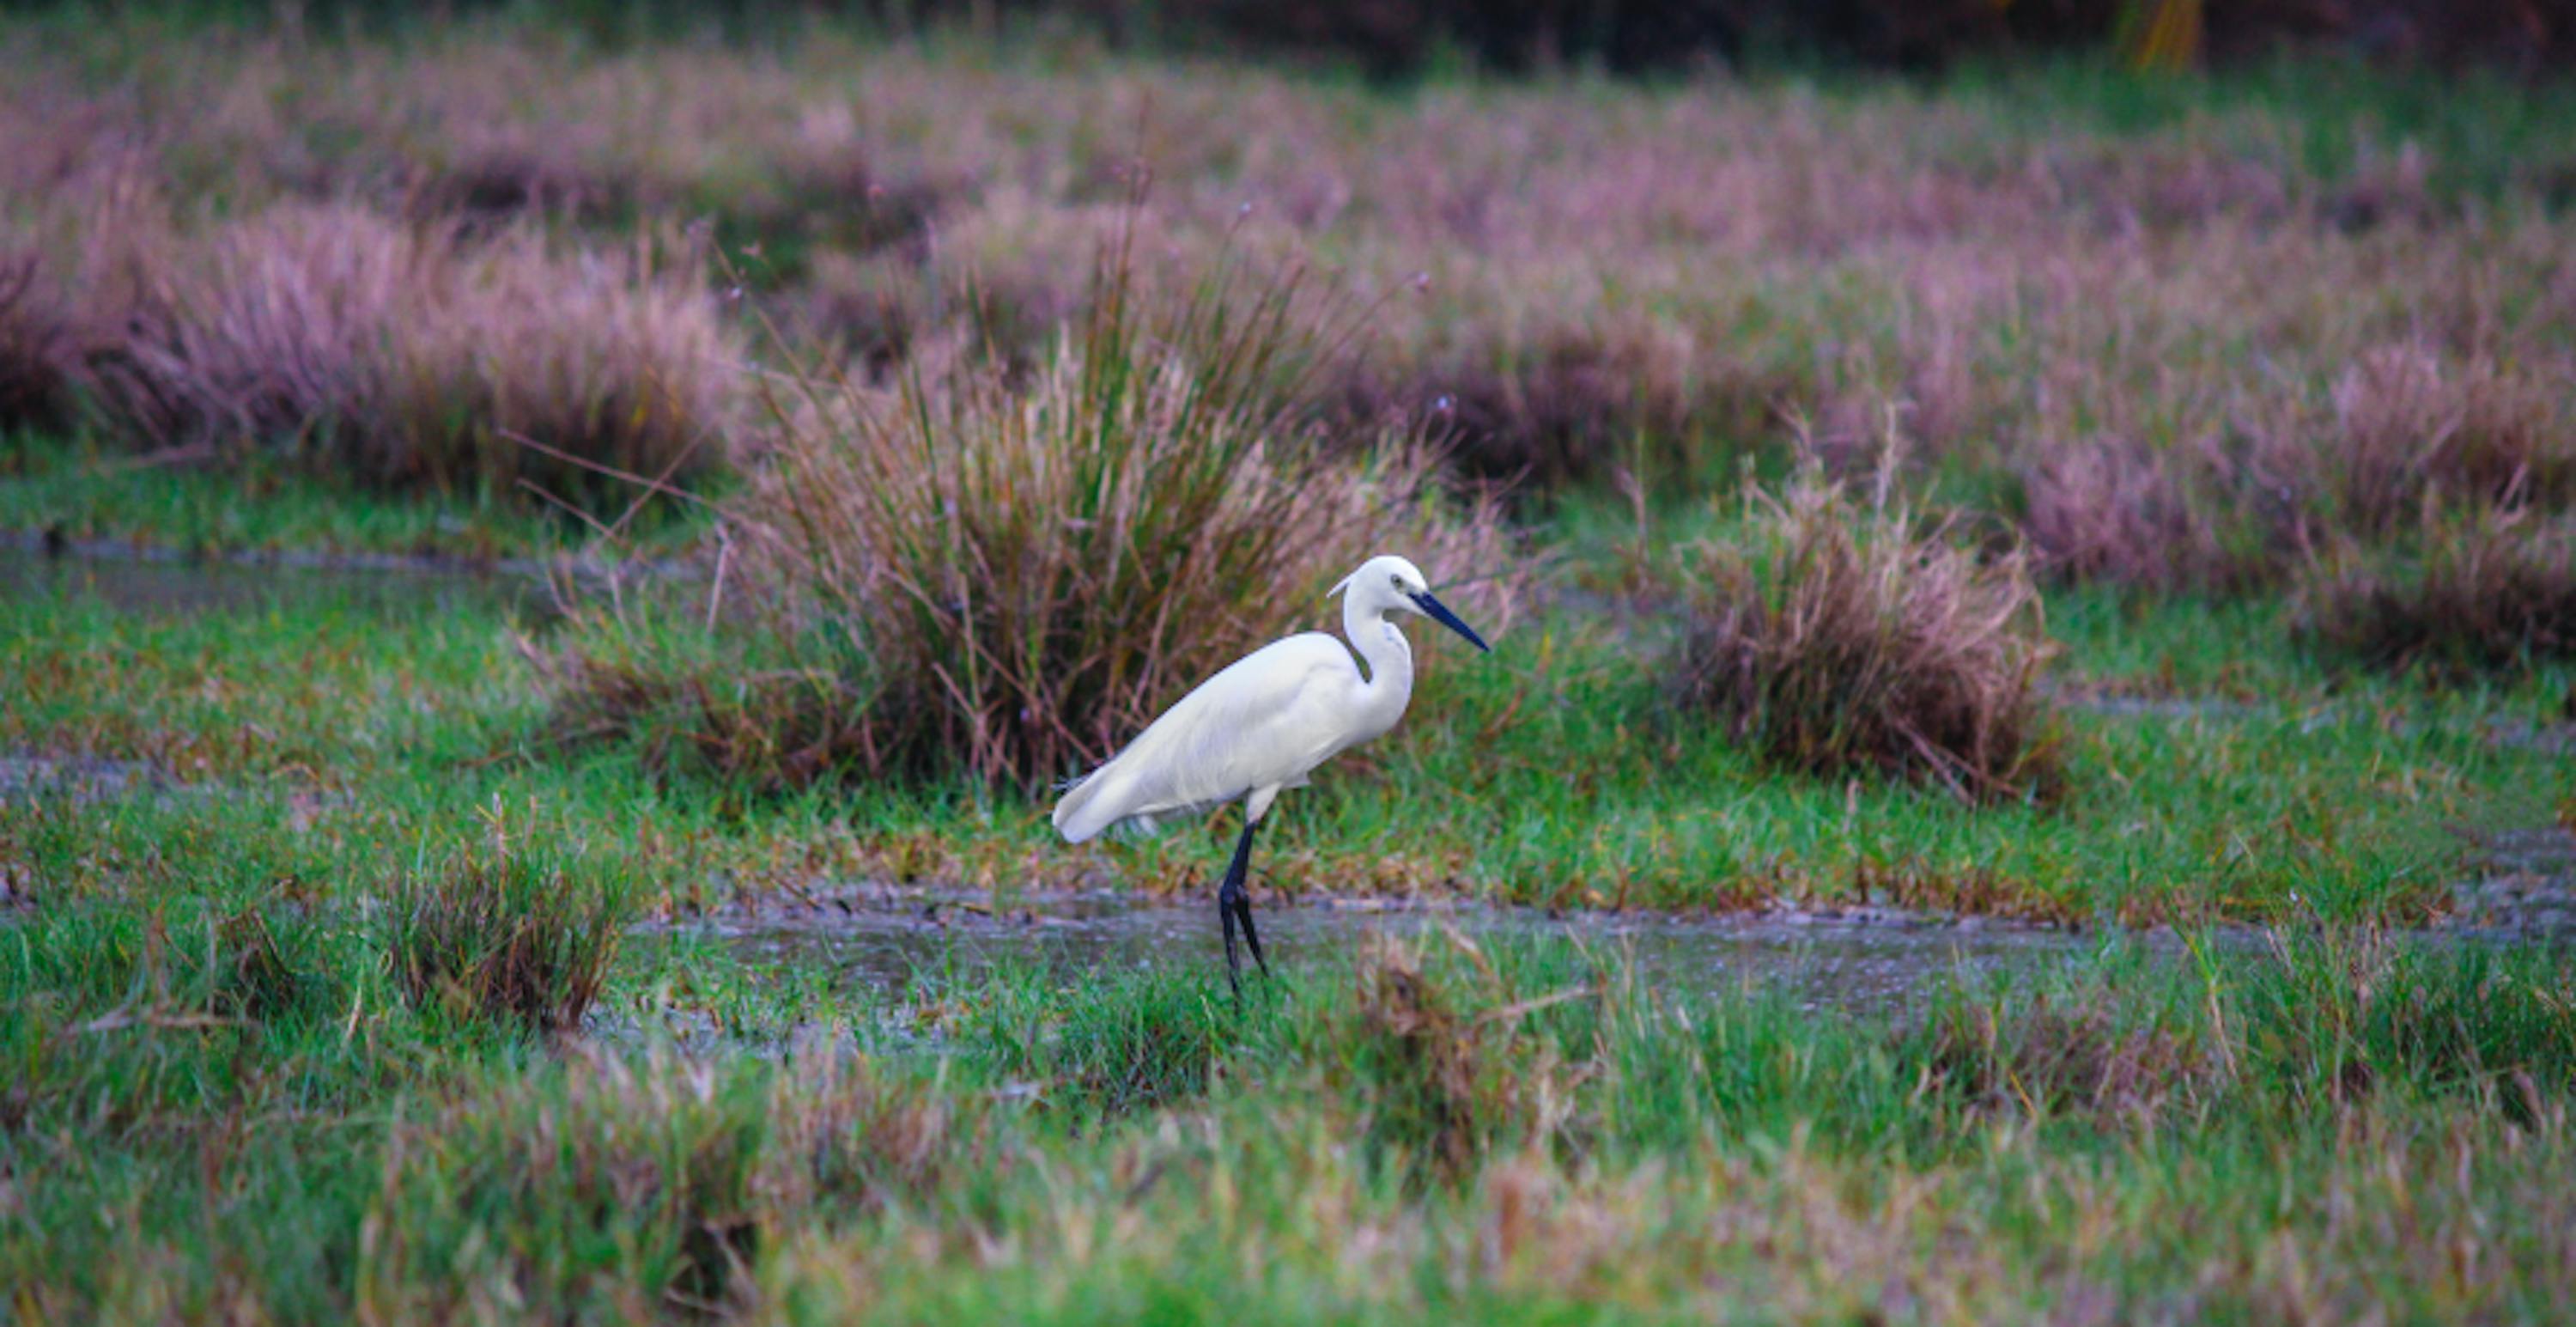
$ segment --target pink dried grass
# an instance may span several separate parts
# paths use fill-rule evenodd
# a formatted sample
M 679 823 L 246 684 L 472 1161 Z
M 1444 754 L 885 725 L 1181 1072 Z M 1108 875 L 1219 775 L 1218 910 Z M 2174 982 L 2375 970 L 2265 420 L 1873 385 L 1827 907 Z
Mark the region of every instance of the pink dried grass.
M 2041 565 L 2057 576 L 2165 591 L 2239 590 L 2269 583 L 2283 568 L 2286 548 L 2275 535 L 2280 526 L 2250 513 L 2263 504 L 2242 462 L 2215 439 L 2158 447 L 2106 434 L 2041 450 L 2025 480 L 2021 532 Z
M 138 289 L 122 343 L 99 363 L 101 405 L 122 433 L 142 444 L 283 447 L 339 474 L 384 485 L 506 485 L 518 479 L 579 493 L 604 490 L 596 466 L 646 476 L 694 474 L 720 459 L 737 355 L 706 294 L 653 269 L 649 256 L 630 263 L 558 254 L 529 235 L 471 244 L 442 229 L 406 226 L 354 207 L 282 208 L 195 240 L 147 239 L 125 257 Z
M 2366 349 L 2340 376 L 2331 395 L 2337 438 L 2316 456 L 2336 527 L 2365 535 L 2384 535 L 2421 516 L 2428 505 L 2509 506 L 2531 501 L 2558 507 L 2576 493 L 2576 429 L 2555 400 L 2564 396 L 2565 383 L 2554 391 L 2527 377 L 2505 373 L 2486 360 L 2449 365 L 2421 343 L 2402 343 Z
M 2381 148 L 2347 177 L 2317 176 L 2288 151 L 2273 112 L 2225 109 L 2168 133 L 2006 132 L 1975 99 L 1821 93 L 1713 79 L 1593 97 L 1559 82 L 1427 89 L 1397 105 L 1274 72 L 1166 64 L 989 65 L 818 32 L 785 56 L 684 45 L 603 52 L 470 31 L 420 50 L 251 43 L 169 55 L 166 80 L 114 89 L 49 74 L 0 91 L 0 123 L 34 126 L 0 151 L 0 178 L 53 179 L 110 146 L 194 187 L 211 181 L 247 210 L 278 194 L 412 201 L 435 223 L 534 209 L 578 228 L 715 213 L 721 241 L 763 250 L 744 270 L 798 284 L 799 320 L 890 369 L 915 346 L 952 346 L 961 327 L 1025 369 L 1082 307 L 1089 241 L 1142 166 L 1157 176 L 1153 267 L 1189 270 L 1242 210 L 1341 267 L 1353 289 L 1391 291 L 1428 272 L 1432 295 L 1391 302 L 1368 358 L 1339 385 L 1358 419 L 1416 419 L 1448 395 L 1462 465 L 1546 483 L 1608 475 L 1631 463 L 1640 437 L 1706 476 L 1740 445 L 1778 446 L 1786 419 L 1815 419 L 1822 437 L 1867 441 L 1893 406 L 1919 461 L 2035 468 L 2058 445 L 2188 449 L 2219 436 L 2247 473 L 2189 500 L 2225 529 L 2272 521 L 2255 479 L 2298 482 L 2301 506 L 2344 504 L 2330 470 L 2343 426 L 2319 413 L 2270 453 L 2238 423 L 2316 406 L 2374 345 L 2420 345 L 2451 392 L 2483 372 L 2549 389 L 2570 363 L 2548 330 L 2576 319 L 2560 224 L 2511 200 L 2472 213 L 2432 202 L 2424 153 Z M 2343 514 L 2311 509 L 2277 545 L 2292 554 L 2331 528 L 2392 522 L 2384 491 Z M 2491 478 L 2440 459 L 2398 489 L 2468 502 Z M 2538 466 L 2526 501 L 2556 502 Z

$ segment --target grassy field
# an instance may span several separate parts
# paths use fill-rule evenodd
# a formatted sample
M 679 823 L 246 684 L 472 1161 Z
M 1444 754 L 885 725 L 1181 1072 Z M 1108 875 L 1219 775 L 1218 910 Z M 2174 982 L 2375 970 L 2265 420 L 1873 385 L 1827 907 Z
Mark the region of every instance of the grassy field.
M 2552 934 L 2463 935 L 2492 834 L 2576 829 L 2576 248 L 2564 212 L 2576 107 L 2566 88 L 2301 60 L 2209 74 L 2135 74 L 2075 61 L 1896 82 L 1850 74 L 1360 81 L 1327 72 L 945 36 L 614 44 L 499 21 L 378 39 L 22 18 L 1 34 L 0 309 L 0 600 L 0 1304 L 20 1320 L 1592 1320 L 2546 1319 L 2568 1295 L 2576 956 Z M 2061 962 L 1934 975 L 1893 1004 L 1821 1009 L 1756 986 L 1667 988 L 1620 948 L 1410 925 L 1226 996 L 1215 941 L 1146 969 L 925 971 L 892 989 L 746 955 L 704 930 L 891 882 L 1003 910 L 1074 887 L 1205 900 L 1236 822 L 1068 848 L 1046 826 L 1047 791 L 1251 642 L 1330 621 L 1329 583 L 1381 546 L 1416 556 L 1496 652 L 1434 640 L 1406 723 L 1282 801 L 1253 872 L 1261 909 L 1350 897 L 1673 915 L 1871 908 L 2077 933 Z

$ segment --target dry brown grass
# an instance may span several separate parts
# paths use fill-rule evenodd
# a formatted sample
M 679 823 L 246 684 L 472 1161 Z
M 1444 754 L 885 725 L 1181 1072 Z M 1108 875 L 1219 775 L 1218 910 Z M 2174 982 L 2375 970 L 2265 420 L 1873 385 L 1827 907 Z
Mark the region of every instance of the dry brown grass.
M 1872 502 L 1810 473 L 1777 498 L 1757 490 L 1747 497 L 1739 535 L 1691 549 L 1680 573 L 1689 587 L 1691 628 L 1675 664 L 1685 705 L 1715 714 L 1772 758 L 1797 770 L 1833 774 L 1864 770 L 1933 779 L 1965 798 L 2028 796 L 2049 784 L 2056 751 L 2035 685 L 2054 652 L 2042 629 L 2039 597 L 2021 552 L 1986 557 L 1954 543 L 1947 527 L 1923 531 L 1910 508 L 1883 495 Z
M 245 40 L 162 54 L 151 79 L 113 83 L 38 59 L 0 98 L 0 189 L 22 198 L 80 193 L 121 171 L 180 198 L 220 194 L 236 217 L 288 200 L 359 205 L 437 225 L 602 237 L 707 216 L 758 299 L 861 358 L 864 377 L 974 341 L 1021 372 L 1042 362 L 1060 324 L 1087 318 L 1089 255 L 1102 232 L 1134 227 L 1148 274 L 1200 272 L 1228 244 L 1315 255 L 1377 311 L 1365 352 L 1336 365 L 1318 396 L 1358 420 L 1448 429 L 1459 466 L 1540 486 L 1638 472 L 1725 481 L 1742 449 L 1785 447 L 1791 421 L 1812 420 L 1823 447 L 1868 452 L 1892 420 L 1918 470 L 2020 505 L 2037 556 L 2064 575 L 2229 590 L 2276 583 L 2337 532 L 2392 539 L 2424 505 L 2561 505 L 2576 492 L 2565 406 L 2576 298 L 2544 165 L 2491 199 L 2461 200 L 2452 148 L 2364 130 L 2348 165 L 2324 171 L 2301 149 L 2304 110 L 2218 102 L 2167 128 L 2112 131 L 2077 115 L 2036 126 L 1995 101 L 1706 78 L 1597 96 L 1561 81 L 1426 86 L 1399 98 L 1281 74 L 1168 62 L 976 63 L 901 42 L 852 43 L 820 29 L 791 54 L 649 45 L 613 51 L 470 30 L 412 50 Z M 1142 171 L 1156 182 L 1142 218 L 1116 206 Z
M 2309 644 L 2380 667 L 2428 666 L 2438 670 L 2495 669 L 2576 657 L 2576 528 L 2566 520 L 2487 514 L 2432 525 L 2411 550 L 2373 554 L 2346 545 L 2310 564 L 2295 592 L 2295 629 Z
M 2040 563 L 2059 576 L 2165 590 L 2241 588 L 2270 578 L 2278 560 L 2261 527 L 2244 520 L 2243 467 L 2216 445 L 2158 448 L 2114 437 L 2097 436 L 2042 451 L 2025 480 L 2022 532 Z

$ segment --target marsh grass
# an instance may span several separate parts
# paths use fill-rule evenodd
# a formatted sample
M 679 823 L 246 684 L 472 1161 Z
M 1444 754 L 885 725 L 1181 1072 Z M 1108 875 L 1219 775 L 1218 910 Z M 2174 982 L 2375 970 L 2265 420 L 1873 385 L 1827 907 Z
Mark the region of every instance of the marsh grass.
M 43 990 L 73 997 L 88 1026 L 102 1033 L 132 1026 L 251 1030 L 328 1011 L 346 980 L 327 954 L 329 939 L 318 923 L 274 902 L 258 901 L 229 906 L 218 900 L 187 900 L 148 910 L 82 905 L 68 906 L 61 921 L 26 933 L 16 975 L 28 992 Z
M 2321 475 L 2331 529 L 2346 535 L 2383 538 L 2421 523 L 2433 508 L 2474 511 L 2531 505 L 2561 510 L 2576 492 L 2576 425 L 2563 410 L 2566 384 L 2552 385 L 2528 373 L 2508 373 L 2489 360 L 2447 365 L 2422 344 L 2400 343 L 2365 350 L 2334 385 L 2331 401 L 2338 438 L 2309 454 Z
M 736 360 L 729 333 L 692 277 L 642 245 L 630 259 L 559 253 L 533 232 L 468 240 L 443 223 L 406 225 L 350 205 L 281 207 L 194 238 L 134 226 L 114 267 L 130 273 L 134 292 L 118 338 L 91 356 L 84 374 L 111 435 L 145 448 L 273 449 L 340 478 L 377 486 L 475 493 L 527 482 L 574 501 L 626 495 L 601 469 L 659 479 L 704 475 L 722 460 Z
M 1712 714 L 1779 763 L 1813 774 L 1871 771 L 1932 779 L 1964 798 L 1981 800 L 2036 795 L 2055 777 L 2056 749 L 2036 686 L 2055 649 L 2043 634 L 2040 599 L 2020 551 L 1987 557 L 1958 544 L 1946 526 L 1924 531 L 1908 504 L 1888 498 L 1884 478 L 1876 498 L 1864 498 L 1811 473 L 1777 497 L 1754 489 L 1735 538 L 1689 549 L 1678 575 L 1687 586 L 1691 627 L 1676 656 L 1679 696 L 1685 706 Z
M 374 1313 L 437 1317 L 498 1307 L 484 1297 L 509 1294 L 633 1318 L 722 1303 L 731 1276 L 754 1249 L 753 1190 L 769 1101 L 740 1076 L 658 1056 L 635 1064 L 608 1056 L 576 1055 L 560 1065 L 536 1065 L 440 1103 L 422 1120 L 396 1124 L 386 1148 L 392 1161 L 369 1216 L 371 1258 L 357 1279 L 354 1298 Z
M 2241 593 L 2264 587 L 2278 580 L 2286 559 L 2287 499 L 2269 489 L 2239 448 L 2208 438 L 2184 445 L 2155 446 L 2120 437 L 2099 435 L 2055 442 L 2034 455 L 2023 476 L 2020 530 L 2041 567 L 2059 579 L 2106 582 L 2151 591 Z
M 991 997 L 977 1002 L 968 1031 L 969 1040 L 999 1073 L 1028 1084 L 1041 1101 L 1107 1117 L 1168 1106 L 1206 1094 L 1225 1055 L 1245 1038 L 1247 1026 L 1275 1021 L 1276 1009 L 1227 1007 L 1203 984 L 1178 971 L 1160 970 L 1126 980 L 1054 990 L 1034 973 L 1005 973 L 988 988 Z
M 0 434 L 61 429 L 69 422 L 73 404 L 72 388 L 77 348 L 69 315 L 38 255 L 0 245 Z
M 412 1004 L 461 1020 L 490 1020 L 546 1034 L 576 1028 L 604 988 L 630 908 L 623 891 L 578 857 L 529 843 L 512 844 L 501 834 L 490 849 L 464 852 L 403 875 L 388 896 L 387 963 L 398 987 Z
M 837 770 L 881 775 L 960 767 L 990 781 L 1035 784 L 1104 757 L 1190 684 L 1314 613 L 1331 581 L 1377 551 L 1406 550 L 1440 583 L 1475 576 L 1462 601 L 1502 630 L 1517 586 L 1505 536 L 1489 506 L 1450 499 L 1435 481 L 1432 454 L 1417 437 L 1395 436 L 1337 448 L 1308 423 L 1307 373 L 1333 347 L 1294 270 L 1263 280 L 1220 269 L 1177 305 L 1140 308 L 1128 249 L 1103 247 L 1090 311 L 1028 380 L 971 360 L 934 379 L 918 366 L 885 391 L 820 368 L 771 383 L 769 466 L 725 513 L 739 553 L 718 587 L 762 669 L 710 682 L 644 619 L 597 613 L 555 666 L 567 710 L 584 730 L 681 728 L 716 768 L 791 786 Z
M 1577 1089 L 1599 1071 L 1596 1046 L 1583 1046 L 1571 1063 L 1559 1042 L 1532 1030 L 1532 1015 L 1573 1002 L 1598 1001 L 1603 995 L 1600 977 L 1526 997 L 1478 944 L 1452 929 L 1435 938 L 1374 936 L 1357 957 L 1352 1012 L 1339 1030 L 1343 1070 L 1360 1095 L 1367 1141 L 1387 1165 L 1415 1182 L 1459 1182 L 1475 1174 L 1488 1157 L 1520 1150 L 1549 1150 L 1572 1119 Z M 1446 962 L 1430 961 L 1433 949 L 1446 949 Z
M 2272 83 L 2119 80 L 2085 67 L 1884 89 L 1791 78 L 1436 80 L 1395 94 L 1257 69 L 802 35 L 794 49 L 584 46 L 484 28 L 408 44 L 191 41 L 108 23 L 22 34 L 0 105 L 0 189 L 30 215 L 124 170 L 178 200 L 152 279 L 172 291 L 291 289 L 322 313 L 281 332 L 253 297 L 215 299 L 172 384 L 251 345 L 235 400 L 326 473 L 341 439 L 339 327 L 384 325 L 321 239 L 254 263 L 265 236 L 350 208 L 327 241 L 425 246 L 405 260 L 495 297 L 494 381 L 581 380 L 528 347 L 655 319 L 563 289 L 644 281 L 630 233 L 710 210 L 761 308 L 850 277 L 852 371 L 809 355 L 735 459 L 805 427 L 804 475 L 929 476 L 916 493 L 719 494 L 713 595 L 622 587 L 625 617 L 550 625 L 450 599 L 264 597 L 121 603 L 101 567 L 54 566 L 0 595 L 0 755 L 140 763 L 127 792 L 0 796 L 0 1282 L 28 1320 L 1210 1319 L 1545 1320 L 1628 1317 L 2546 1320 L 2568 1302 L 2576 1051 L 2564 950 L 2349 932 L 2344 921 L 2436 918 L 2465 866 L 2460 827 L 2545 825 L 2571 794 L 2564 759 L 2492 737 L 2495 718 L 2560 704 L 2563 662 L 2455 686 L 2337 671 L 2295 649 L 2272 588 L 2344 537 L 2402 580 L 2434 522 L 2488 519 L 2524 540 L 2564 501 L 2563 96 L 2547 87 L 2400 89 L 2294 62 Z M 1222 831 L 1068 852 L 1017 790 L 1078 762 L 1194 676 L 1118 676 L 1103 643 L 1124 630 L 1208 667 L 1236 642 L 1328 617 L 1329 560 L 1224 591 L 1137 589 L 1141 555 L 1247 512 L 1306 511 L 1247 480 L 1378 494 L 1426 529 L 1475 524 L 1402 436 L 1301 433 L 1352 384 L 1474 412 L 1500 458 L 1439 462 L 1527 477 L 1578 566 L 1593 477 L 1631 472 L 1635 566 L 1658 566 L 1650 520 L 1794 607 L 1791 549 L 1849 547 L 1835 610 L 1755 638 L 1813 698 L 1916 669 L 2001 714 L 2018 654 L 1962 628 L 2029 610 L 1994 544 L 1965 548 L 1846 490 L 1801 546 L 1794 486 L 1740 518 L 1668 477 L 1769 475 L 1783 421 L 1817 418 L 1828 452 L 1902 437 L 1910 508 L 2007 514 L 2062 577 L 2184 592 L 2048 587 L 2076 697 L 2058 716 L 2067 795 L 2032 807 L 1953 776 L 1782 778 L 1768 742 L 1670 718 L 1649 575 L 1606 608 L 1570 595 L 1484 667 L 1429 669 L 1412 719 L 1282 810 L 1266 860 L 1272 888 L 1625 909 L 1874 901 L 2100 924 L 2101 949 L 2044 972 L 1954 979 L 1891 1011 L 1819 1011 L 1786 990 L 1653 988 L 1619 963 L 1552 945 L 1420 933 L 1302 957 L 1234 1004 L 1209 963 L 949 979 L 897 999 L 824 962 L 748 967 L 706 936 L 634 936 L 601 896 L 652 892 L 671 916 L 777 907 L 848 880 L 1197 889 Z M 113 459 L 9 492 L 7 510 L 101 537 L 177 529 L 216 547 L 437 539 L 456 509 L 349 503 L 282 454 L 211 477 Z M 1248 249 L 1319 253 L 1386 300 L 1370 373 L 1211 369 L 1270 288 L 1245 279 L 1189 337 L 1188 291 L 1251 200 Z M 1134 284 L 1082 281 L 1103 195 L 1142 156 L 1162 181 Z M 554 807 L 544 831 L 374 881 L 497 796 Z M 585 436 L 575 407 L 510 415 L 474 369 L 432 373 L 419 395 L 543 439 Z M 637 685 L 584 713 L 508 648 L 511 627 Z M 2129 947 L 2107 918 L 2284 925 Z M 1164 511 L 1105 460 L 1175 470 L 1208 505 Z M 1031 737 L 1019 680 L 1040 663 L 1081 680 Z M 865 538 L 772 537 L 843 502 Z M 1263 464 L 1199 476 L 1178 449 L 1242 458 L 1253 421 Z M 1155 625 L 1165 605 L 1214 615 L 1206 645 Z M 429 337 L 384 362 L 480 363 Z M 935 700 L 879 730 L 875 697 Z M 1113 302 L 1120 361 L 1089 354 Z M 1879 740 L 1836 770 L 1888 770 Z M 1835 711 L 1808 733 L 1874 731 Z
M 2576 657 L 2576 530 L 2564 519 L 2488 514 L 2429 522 L 2413 547 L 2370 554 L 2348 545 L 2313 561 L 2296 587 L 2294 630 L 2313 649 L 2381 668 L 2423 667 L 2436 677 L 2532 667 Z
M 2517 1178 L 2561 1158 L 2576 1057 L 2562 955 L 2326 929 L 2279 932 L 2267 946 L 2160 953 L 2118 942 L 2069 967 L 1938 982 L 1912 1007 L 1878 1015 L 1820 1012 L 1763 990 L 1656 989 L 1621 959 L 1548 940 L 1411 930 L 1302 964 L 1277 993 L 1236 1003 L 1202 966 L 937 978 L 895 1004 L 861 991 L 834 998 L 778 1056 L 706 1051 L 708 1001 L 785 1001 L 782 985 L 711 950 L 621 969 L 614 999 L 639 1025 L 593 1043 L 457 1036 L 444 1016 L 346 988 L 370 980 L 363 929 L 278 932 L 277 945 L 335 978 L 263 1027 L 162 1016 L 91 1026 L 122 1002 L 101 956 L 149 949 L 147 913 L 122 904 L 30 918 L 26 943 L 0 948 L 0 1043 L 27 1072 L 0 1096 L 12 1126 L 0 1145 L 28 1217 L 0 1241 L 0 1267 L 49 1270 L 22 1305 L 42 1317 L 143 1305 L 385 1317 L 554 1315 L 660 1320 L 873 1303 L 1050 1306 L 1065 1290 L 1123 1305 L 1149 1283 L 1196 1302 L 1292 1294 L 1396 1305 L 1425 1283 L 1500 1302 L 1688 1299 L 1714 1266 L 1834 1305 L 1851 1277 L 1905 1271 L 1925 1293 L 1975 1295 L 2003 1272 L 2063 1258 L 2065 1204 L 2087 1213 L 2094 1283 L 2151 1299 L 2194 1266 L 2204 1304 L 2299 1292 L 2340 1303 L 2513 1303 L 2542 1283 L 2498 1265 L 2469 1280 L 2439 1278 L 2459 1229 L 2513 1248 L 2560 1212 Z M 2409 1185 L 2421 1234 L 2368 1236 L 2393 1279 L 2327 1277 L 2357 1212 L 2384 1211 L 2392 1173 Z M 2232 1258 L 2240 1220 L 2303 1249 L 2299 1267 Z M 204 933 L 259 950 L 213 908 Z M 2040 1276 L 2041 1303 L 2084 1292 Z

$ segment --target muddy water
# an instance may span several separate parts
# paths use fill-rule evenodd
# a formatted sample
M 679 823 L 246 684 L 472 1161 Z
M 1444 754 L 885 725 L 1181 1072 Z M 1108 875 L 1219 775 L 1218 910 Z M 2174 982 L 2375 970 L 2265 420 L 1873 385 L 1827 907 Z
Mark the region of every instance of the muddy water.
M 1374 931 L 1408 936 L 1448 927 L 1471 939 L 1556 938 L 1628 959 L 1640 980 L 1669 990 L 1730 991 L 1750 986 L 1787 995 L 1806 1007 L 1865 1010 L 1893 1007 L 1944 978 L 2031 973 L 2092 957 L 2099 939 L 2055 930 L 1939 922 L 1892 914 L 1833 915 L 1784 913 L 1750 917 L 1684 917 L 1642 914 L 1549 915 L 1538 910 L 1479 906 L 1380 908 L 1346 905 L 1264 906 L 1256 913 L 1268 958 L 1286 972 L 1350 952 Z M 829 974 L 840 984 L 901 993 L 926 975 L 970 976 L 1001 963 L 1028 964 L 1068 979 L 1084 973 L 1177 964 L 1219 972 L 1224 960 L 1215 908 L 1100 893 L 1050 898 L 997 912 L 966 900 L 933 898 L 836 905 L 796 917 L 693 923 L 678 930 L 722 943 L 752 967 Z M 2181 954 L 2179 944 L 2132 936 L 2150 954 Z

